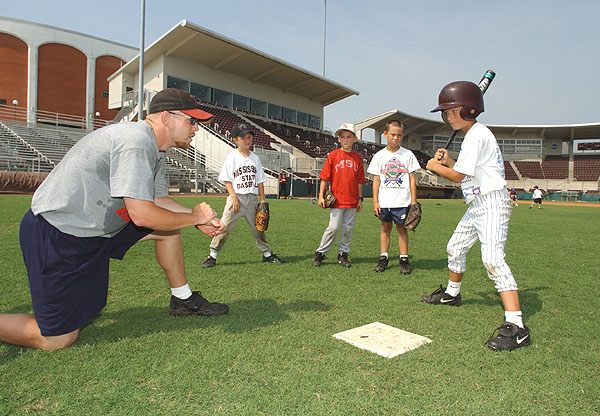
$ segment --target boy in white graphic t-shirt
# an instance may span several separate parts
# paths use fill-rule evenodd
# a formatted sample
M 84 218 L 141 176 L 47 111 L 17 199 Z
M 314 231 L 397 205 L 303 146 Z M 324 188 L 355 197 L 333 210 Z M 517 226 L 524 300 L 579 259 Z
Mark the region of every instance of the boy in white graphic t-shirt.
M 367 172 L 373 175 L 373 204 L 374 214 L 381 220 L 382 224 L 380 235 L 380 256 L 374 272 L 383 272 L 388 268 L 390 239 L 392 227 L 392 222 L 396 224 L 396 229 L 398 233 L 399 258 L 400 272 L 406 275 L 411 272 L 408 256 L 408 234 L 406 229 L 403 225 L 410 205 L 417 203 L 416 190 L 416 183 L 414 172 L 420 168 L 418 161 L 411 151 L 400 146 L 403 138 L 403 123 L 398 120 L 390 120 L 386 125 L 384 132 L 387 142 L 387 146 L 375 154 L 372 159 Z
M 253 233 L 256 245 L 263 254 L 263 262 L 276 263 L 283 263 L 285 262 L 272 253 L 264 232 L 257 231 L 255 223 L 256 208 L 258 204 L 257 194 L 261 203 L 265 202 L 264 183 L 266 179 L 259 157 L 250 150 L 254 134 L 248 126 L 242 123 L 237 125 L 232 129 L 231 136 L 237 148 L 227 156 L 218 178 L 220 182 L 224 183 L 229 194 L 221 220 L 224 224 L 224 231 L 210 242 L 210 254 L 201 267 L 206 268 L 215 266 L 218 253 L 225 244 L 230 234 L 241 217 L 245 218 Z

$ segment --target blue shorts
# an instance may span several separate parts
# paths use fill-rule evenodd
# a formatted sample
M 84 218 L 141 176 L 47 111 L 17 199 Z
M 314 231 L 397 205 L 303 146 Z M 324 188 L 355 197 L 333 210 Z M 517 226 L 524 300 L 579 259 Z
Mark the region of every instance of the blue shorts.
M 32 301 L 35 318 L 43 336 L 56 336 L 71 332 L 90 322 L 106 304 L 109 272 L 109 259 L 113 258 L 121 260 L 129 248 L 142 238 L 151 233 L 150 229 L 138 227 L 131 222 L 122 230 L 112 238 L 96 237 L 82 238 L 63 233 L 49 223 L 40 215 L 36 216 L 29 210 L 22 219 L 20 229 L 20 244 L 28 274 Z
M 404 224 L 405 219 L 408 212 L 408 206 L 403 208 L 382 208 L 378 217 L 382 222 L 393 222 L 398 225 L 400 224 Z

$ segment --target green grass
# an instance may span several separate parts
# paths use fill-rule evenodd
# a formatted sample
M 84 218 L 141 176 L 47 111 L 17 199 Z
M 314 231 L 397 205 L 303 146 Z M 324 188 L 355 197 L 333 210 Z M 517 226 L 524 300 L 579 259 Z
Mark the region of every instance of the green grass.
M 200 268 L 208 252 L 209 238 L 192 229 L 182 232 L 190 285 L 210 299 L 227 302 L 231 309 L 227 316 L 172 318 L 167 313 L 170 291 L 153 253 L 153 243 L 142 243 L 131 249 L 122 262 L 112 262 L 108 303 L 102 314 L 83 329 L 74 347 L 49 353 L 0 344 L 0 415 L 49 414 L 61 415 L 136 414 L 166 415 L 191 414 L 343 415 L 482 414 L 600 414 L 600 335 L 598 285 L 600 235 L 598 231 L 600 208 L 587 206 L 573 207 L 545 205 L 543 210 L 527 209 L 527 203 L 514 209 L 506 249 L 507 259 L 519 285 L 523 313 L 532 333 L 532 346 L 511 352 L 492 352 L 483 344 L 504 318 L 501 303 L 481 263 L 478 243 L 470 252 L 462 290 L 464 305 L 458 308 L 426 305 L 418 297 L 447 282 L 445 246 L 465 207 L 460 200 L 423 200 L 424 218 L 416 233 L 410 233 L 411 276 L 399 276 L 397 260 L 385 274 L 372 272 L 379 253 L 379 222 L 372 214 L 370 201 L 365 201 L 366 210 L 358 214 L 350 257 L 354 267 L 345 270 L 335 263 L 335 245 L 320 269 L 309 264 L 328 221 L 328 213 L 305 200 L 270 200 L 272 217 L 267 235 L 275 253 L 288 261 L 285 265 L 263 264 L 246 223 L 242 219 L 219 257 L 217 267 L 207 270 Z M 30 197 L 0 196 L 0 235 L 2 282 L 0 305 L 1 313 L 31 312 L 28 283 L 18 244 L 18 223 L 30 204 Z M 376 321 L 429 337 L 434 342 L 389 360 L 333 338 L 331 334 Z M 221 212 L 225 198 L 180 198 L 188 206 L 204 200 Z M 391 255 L 397 258 L 397 244 L 392 244 Z

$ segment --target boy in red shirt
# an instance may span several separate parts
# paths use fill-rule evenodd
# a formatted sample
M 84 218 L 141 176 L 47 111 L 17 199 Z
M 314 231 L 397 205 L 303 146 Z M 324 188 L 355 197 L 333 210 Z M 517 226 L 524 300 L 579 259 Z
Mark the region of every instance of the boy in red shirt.
M 338 257 L 338 263 L 344 267 L 351 267 L 348 257 L 353 229 L 357 213 L 362 209 L 362 185 L 365 181 L 362 156 L 352 150 L 353 145 L 357 140 L 354 125 L 349 123 L 344 123 L 336 132 L 341 148 L 333 151 L 329 154 L 323 167 L 320 176 L 321 181 L 318 199 L 319 206 L 325 208 L 324 193 L 329 183 L 331 183 L 331 189 L 337 201 L 331 207 L 329 224 L 322 237 L 319 247 L 315 253 L 312 265 L 318 268 L 322 263 L 326 253 L 330 250 L 334 243 L 338 231 L 341 227 Z

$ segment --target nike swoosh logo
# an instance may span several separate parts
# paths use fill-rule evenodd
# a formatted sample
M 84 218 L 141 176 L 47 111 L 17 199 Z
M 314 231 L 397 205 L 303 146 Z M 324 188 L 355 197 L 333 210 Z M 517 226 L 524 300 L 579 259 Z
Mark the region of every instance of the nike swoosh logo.
M 520 339 L 517 335 L 516 341 L 519 345 L 520 344 L 530 336 L 528 335 L 524 336 L 526 337 Z
M 449 303 L 455 300 L 453 299 L 448 299 L 448 300 L 441 298 L 440 301 L 440 303 Z

